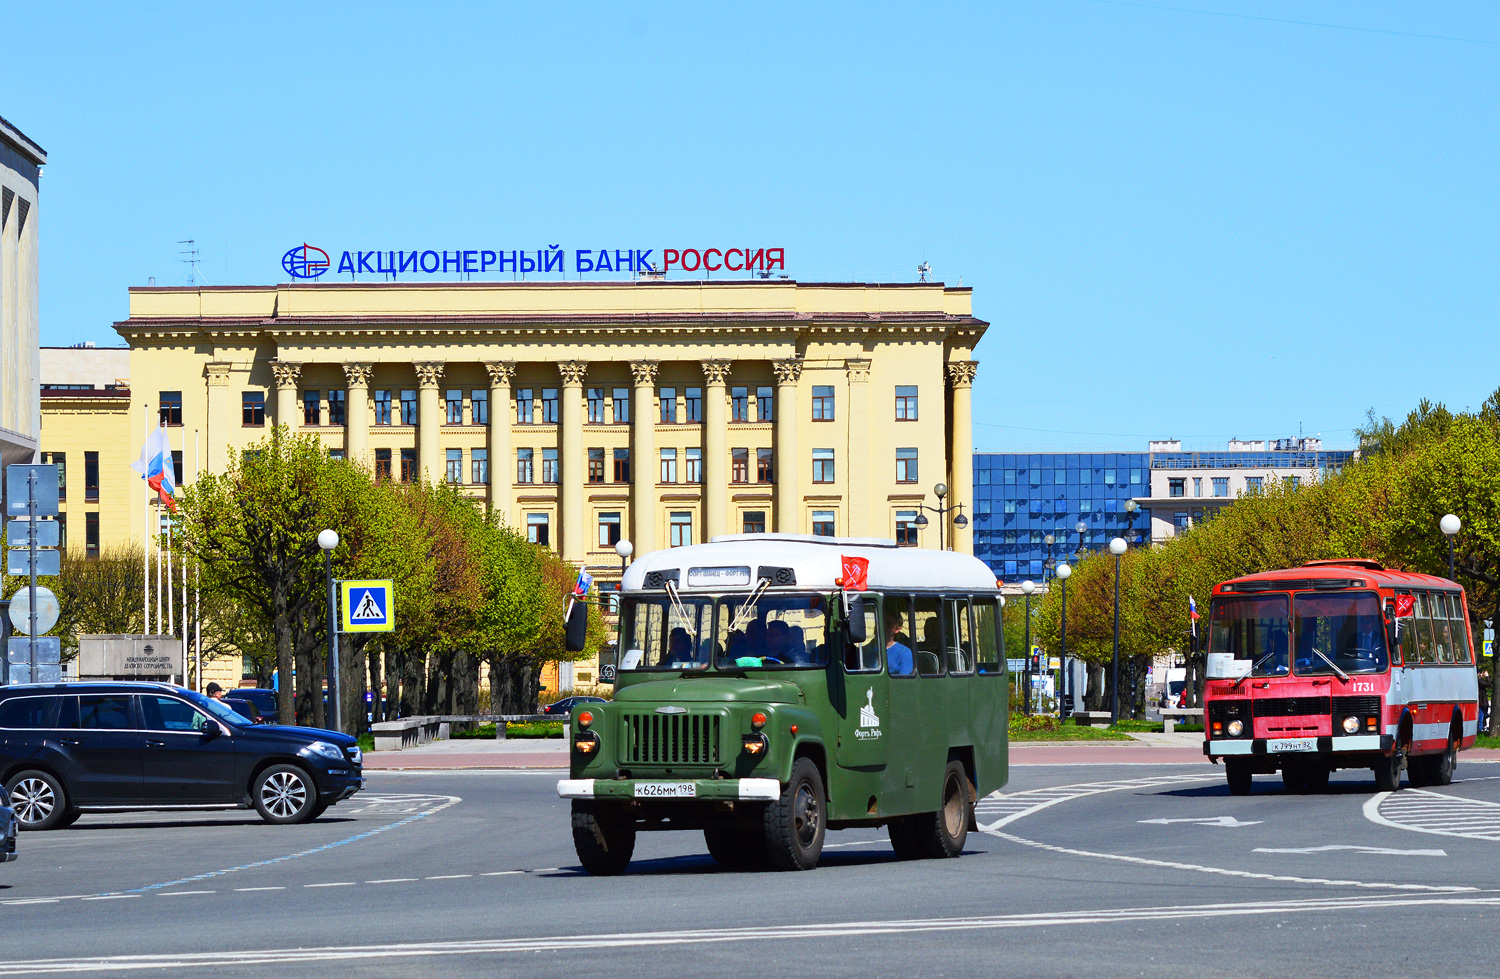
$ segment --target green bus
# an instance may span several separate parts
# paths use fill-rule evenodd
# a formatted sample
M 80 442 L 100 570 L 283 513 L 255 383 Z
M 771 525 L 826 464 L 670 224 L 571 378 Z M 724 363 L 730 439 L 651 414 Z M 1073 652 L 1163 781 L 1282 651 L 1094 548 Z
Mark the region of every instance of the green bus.
M 572 800 L 572 828 L 578 858 L 592 875 L 620 874 L 628 866 L 639 831 L 701 830 L 711 857 L 722 863 L 799 870 L 817 866 L 827 830 L 887 826 L 893 848 L 902 858 L 958 856 L 972 824 L 975 801 L 1007 783 L 1008 680 L 1000 626 L 1001 599 L 993 573 L 972 555 L 901 547 L 886 540 L 750 533 L 649 553 L 628 566 L 622 584 L 614 701 L 575 707 L 570 717 L 570 777 L 558 783 L 559 796 Z

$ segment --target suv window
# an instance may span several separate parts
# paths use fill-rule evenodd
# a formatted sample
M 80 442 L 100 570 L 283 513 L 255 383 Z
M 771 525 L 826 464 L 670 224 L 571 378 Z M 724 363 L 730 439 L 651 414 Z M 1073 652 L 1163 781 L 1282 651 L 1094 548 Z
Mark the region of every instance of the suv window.
M 155 731 L 171 731 L 194 732 L 203 730 L 210 722 L 205 716 L 187 703 L 172 697 L 160 696 L 142 696 L 139 702 L 142 708 L 145 729 Z
M 81 695 L 79 699 L 80 715 L 80 727 L 86 729 L 131 729 L 130 714 L 130 697 L 126 695 Z
M 34 696 L 13 698 L 0 705 L 0 728 L 17 729 L 37 729 L 47 727 L 59 697 Z

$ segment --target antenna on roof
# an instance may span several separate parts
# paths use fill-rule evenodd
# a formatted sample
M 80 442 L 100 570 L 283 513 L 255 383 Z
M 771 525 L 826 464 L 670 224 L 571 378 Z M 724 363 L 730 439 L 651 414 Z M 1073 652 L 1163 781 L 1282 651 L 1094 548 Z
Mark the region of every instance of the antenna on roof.
M 178 243 L 188 245 L 188 249 L 178 252 L 188 257 L 180 260 L 189 266 L 188 286 L 196 285 L 196 280 L 201 274 L 198 269 L 199 257 L 200 253 L 192 239 L 180 240 Z
M 919 282 L 929 282 L 928 276 L 932 273 L 930 262 L 924 260 L 917 268 L 919 275 Z

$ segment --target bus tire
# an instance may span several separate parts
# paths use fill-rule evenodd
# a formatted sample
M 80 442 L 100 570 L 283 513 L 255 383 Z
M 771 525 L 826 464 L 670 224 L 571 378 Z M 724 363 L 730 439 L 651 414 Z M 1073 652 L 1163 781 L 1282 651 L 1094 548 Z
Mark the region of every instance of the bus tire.
M 1456 717 L 1445 748 L 1441 755 L 1432 756 L 1428 766 L 1429 784 L 1437 786 L 1450 785 L 1456 768 L 1458 747 L 1462 734 L 1461 723 Z
M 906 860 L 920 859 L 925 855 L 917 837 L 918 830 L 910 817 L 897 817 L 886 825 L 893 849 L 899 859 Z
M 1241 758 L 1225 758 L 1225 765 L 1226 777 L 1230 794 L 1237 796 L 1250 795 L 1252 786 L 1252 773 L 1249 760 Z
M 705 842 L 710 855 L 719 864 L 728 867 L 749 867 L 760 866 L 768 861 L 763 842 L 746 829 L 718 827 L 704 829 Z
M 1281 775 L 1285 791 L 1290 794 L 1304 794 L 1307 790 L 1307 780 L 1305 771 L 1293 763 L 1285 763 L 1282 768 Z
M 1321 794 L 1327 791 L 1331 774 L 1331 770 L 1326 765 L 1316 764 L 1303 771 L 1303 784 L 1302 791 L 1309 794 Z
M 583 868 L 590 874 L 596 876 L 615 876 L 623 873 L 630 862 L 636 840 L 636 829 L 633 823 L 621 813 L 610 807 L 596 805 L 583 800 L 574 800 L 572 807 L 572 830 L 576 853 Z
M 916 841 L 924 857 L 935 858 L 956 857 L 961 853 L 966 840 L 972 805 L 967 773 L 962 763 L 951 759 L 945 769 L 942 785 L 942 808 L 933 813 L 910 817 L 916 829 Z
M 1373 767 L 1377 792 L 1393 792 L 1399 790 L 1401 777 L 1403 752 L 1399 747 L 1388 756 L 1381 757 Z
M 763 817 L 764 839 L 770 863 L 774 869 L 786 871 L 807 870 L 817 866 L 826 834 L 826 800 L 821 773 L 810 759 L 801 756 L 794 761 L 789 780 L 778 799 L 767 805 Z

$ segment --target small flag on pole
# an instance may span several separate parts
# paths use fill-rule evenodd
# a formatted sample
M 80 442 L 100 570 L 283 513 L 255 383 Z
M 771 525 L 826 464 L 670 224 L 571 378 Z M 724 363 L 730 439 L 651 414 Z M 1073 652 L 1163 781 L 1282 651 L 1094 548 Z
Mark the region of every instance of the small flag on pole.
M 868 575 L 869 559 L 860 557 L 841 556 L 842 586 L 845 591 L 866 591 L 868 586 Z
M 138 460 L 131 467 L 143 475 L 151 488 L 156 491 L 159 499 L 170 509 L 175 511 L 177 507 L 175 500 L 175 473 L 167 430 L 164 426 L 160 426 L 147 437 Z
M 1190 594 L 1189 602 L 1191 634 L 1196 638 L 1196 623 L 1199 617 L 1194 597 Z
M 592 576 L 588 573 L 584 567 L 580 567 L 578 578 L 574 589 L 572 593 L 573 597 L 585 597 L 592 586 L 593 580 Z

